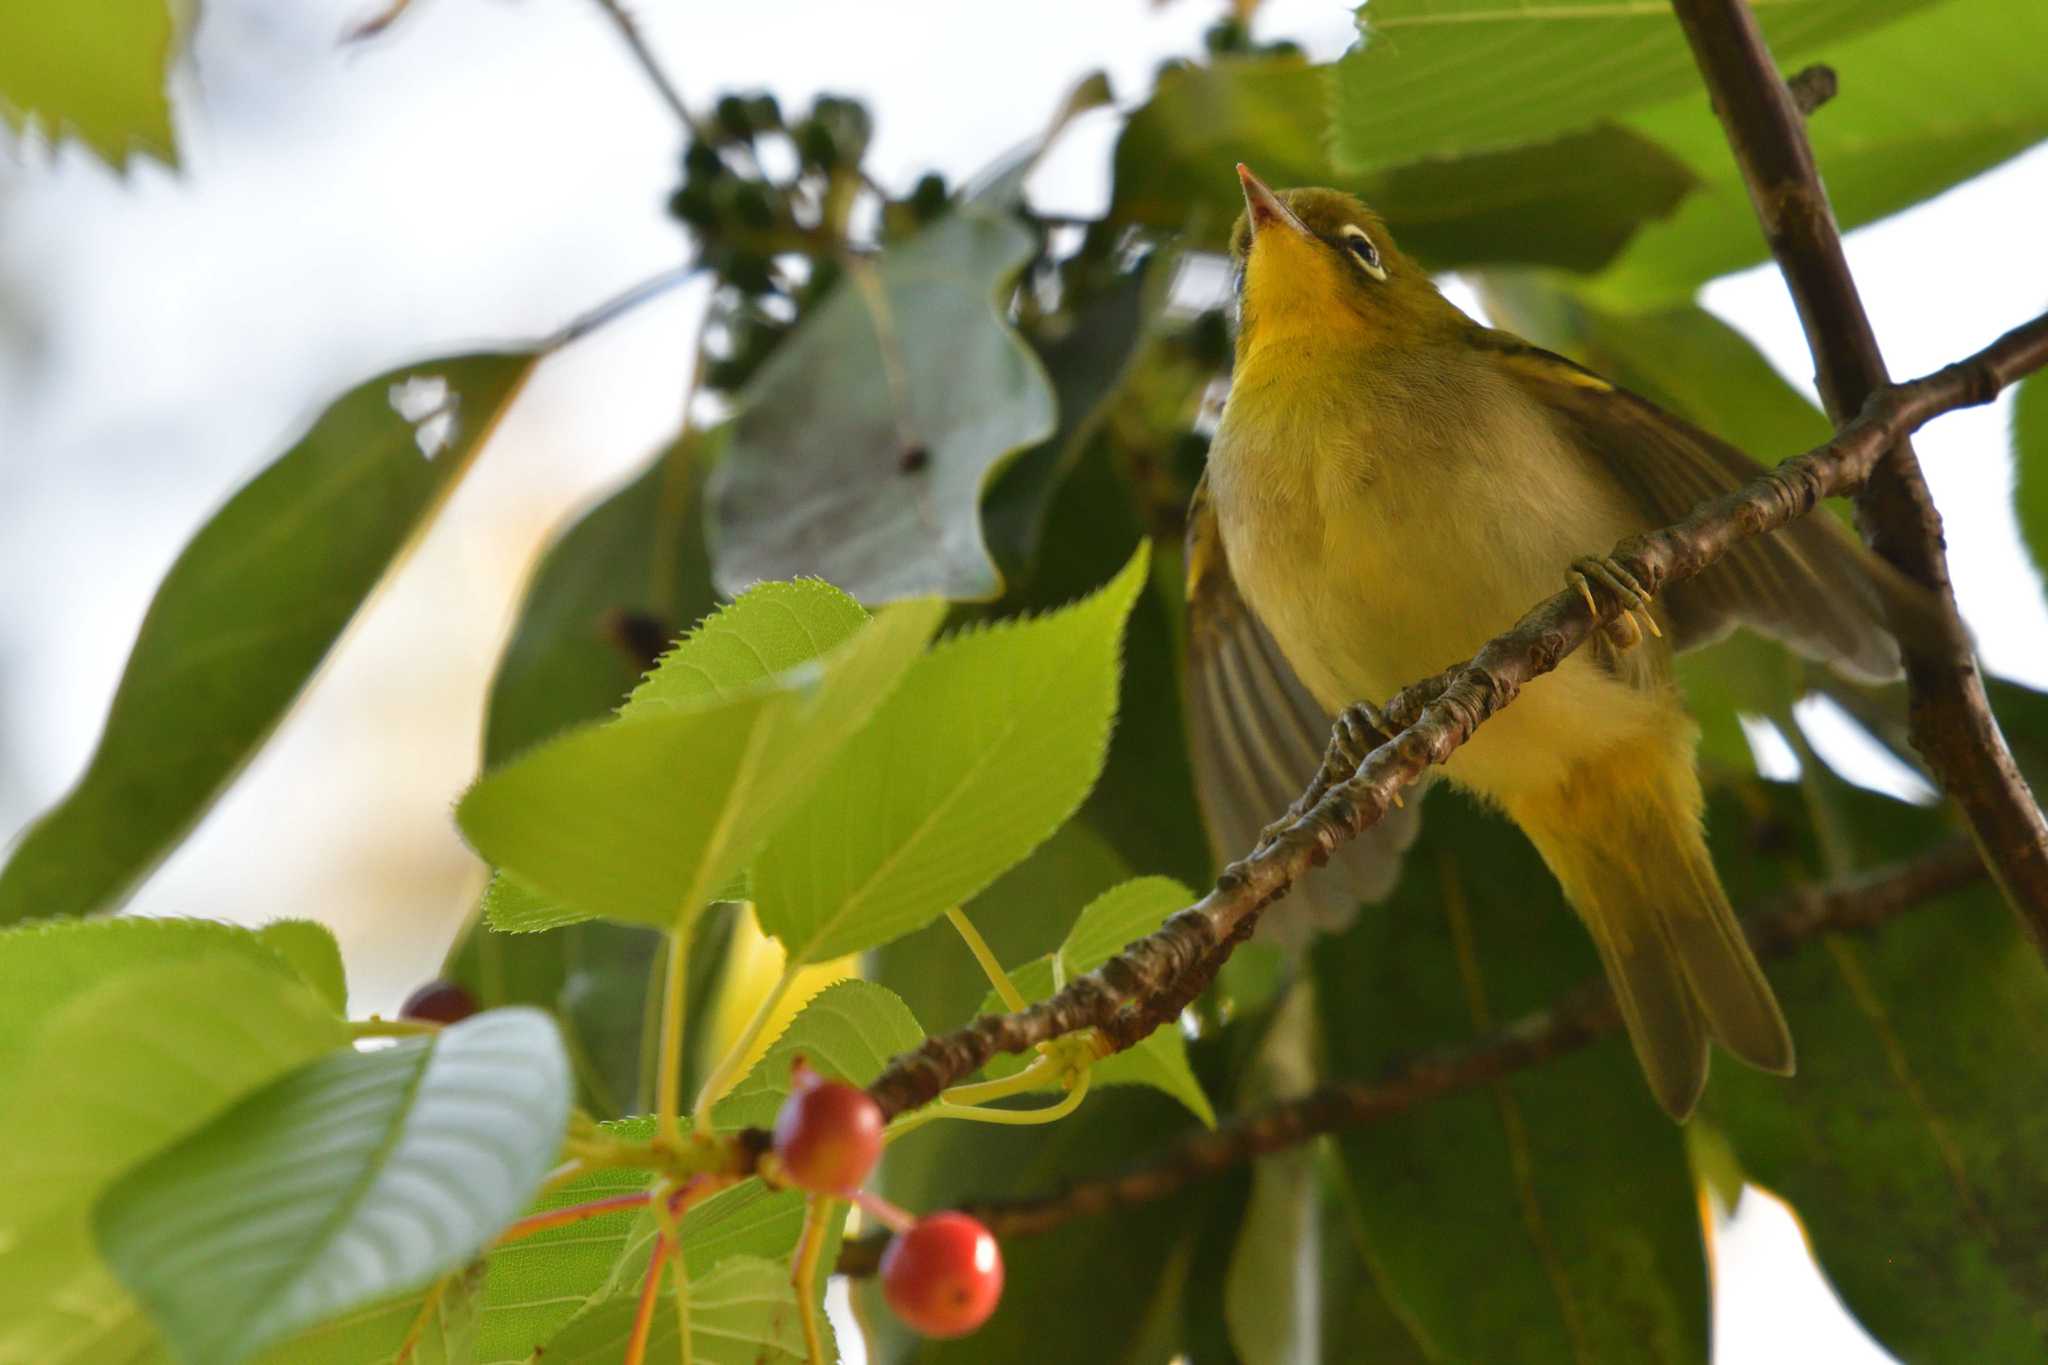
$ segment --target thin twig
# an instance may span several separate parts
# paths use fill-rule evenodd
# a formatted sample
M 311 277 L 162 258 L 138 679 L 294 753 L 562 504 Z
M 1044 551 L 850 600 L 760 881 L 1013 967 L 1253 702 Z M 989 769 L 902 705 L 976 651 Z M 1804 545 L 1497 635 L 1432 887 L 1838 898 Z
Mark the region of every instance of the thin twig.
M 626 9 L 622 0 L 595 0 L 600 8 L 610 17 L 652 86 L 692 137 L 701 142 L 710 142 L 705 129 L 692 114 L 677 88 L 647 45 L 635 19 Z
M 2043 955 L 2048 955 L 2048 823 L 2012 758 L 1989 705 L 1971 641 L 1954 608 L 1941 522 L 1910 443 L 1900 438 L 1874 465 L 1857 496 L 1859 522 L 1872 548 L 1901 572 L 1934 592 L 1941 606 L 1939 638 L 1931 643 L 1902 630 L 1909 695 L 1909 734 L 1945 792 L 1958 803 L 2001 890 Z M 1676 0 L 1675 7 L 1748 189 L 1764 234 L 1797 305 L 1816 364 L 1817 384 L 1831 416 L 1839 423 L 1889 383 L 1884 362 L 1848 266 L 1794 95 L 1780 77 L 1749 5 L 1739 0 Z
M 1179 1014 L 1201 991 L 1236 942 L 1247 936 L 1263 908 L 1285 894 L 1297 878 L 1385 815 L 1399 789 L 1448 756 L 1531 680 L 1551 670 L 1617 612 L 1620 603 L 1604 603 L 1598 617 L 1574 591 L 1546 599 L 1464 665 L 1406 689 L 1385 708 L 1398 732 L 1276 838 L 1227 868 L 1207 896 L 1097 969 L 1022 1012 L 982 1018 L 896 1058 L 869 1088 L 887 1118 L 920 1107 L 1003 1051 L 1017 1053 L 1085 1028 L 1098 1028 L 1112 1051 L 1127 1048 Z M 2005 386 L 2048 363 L 2048 314 L 2008 333 L 1980 352 L 1921 379 L 1881 389 L 1830 441 L 1701 506 L 1674 526 L 1623 541 L 1614 552 L 1652 593 L 1706 569 L 1741 540 L 1780 528 L 1813 509 L 1823 498 L 1853 491 L 1891 444 L 1939 414 L 1990 401 Z
M 1257 1157 L 1304 1143 L 1323 1134 L 1388 1118 L 1448 1094 L 1474 1087 L 1541 1064 L 1616 1031 L 1620 1021 L 1604 979 L 1587 982 L 1544 1010 L 1528 1015 L 1469 1043 L 1408 1062 L 1376 1081 L 1338 1083 L 1235 1119 L 1212 1131 L 1195 1132 L 1141 1166 L 1111 1177 L 1083 1181 L 1048 1196 L 962 1205 L 1000 1237 L 1040 1233 L 1071 1220 L 1171 1197 L 1193 1183 Z M 1869 928 L 1983 877 L 1984 869 L 1971 846 L 1960 841 L 1907 863 L 1822 886 L 1806 886 L 1785 895 L 1747 927 L 1759 956 L 1779 957 L 1826 933 Z M 836 1268 L 840 1274 L 872 1274 L 888 1236 L 884 1234 L 847 1243 Z

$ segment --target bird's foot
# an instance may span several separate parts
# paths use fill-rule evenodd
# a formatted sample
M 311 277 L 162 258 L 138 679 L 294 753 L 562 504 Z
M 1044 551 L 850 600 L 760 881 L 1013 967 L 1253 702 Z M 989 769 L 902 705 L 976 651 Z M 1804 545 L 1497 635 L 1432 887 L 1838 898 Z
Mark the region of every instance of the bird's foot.
M 1599 608 L 1588 581 L 1596 582 L 1613 594 L 1622 607 L 1621 613 L 1604 627 L 1608 637 L 1617 647 L 1625 650 L 1640 643 L 1645 629 L 1652 636 L 1660 638 L 1662 634 L 1650 609 L 1651 597 L 1638 580 L 1617 558 L 1611 556 L 1589 557 L 1574 560 L 1566 577 L 1568 585 L 1577 589 L 1597 619 Z M 1635 612 L 1641 612 L 1641 624 L 1636 619 Z
M 1372 751 L 1388 741 L 1396 731 L 1380 709 L 1369 703 L 1359 702 L 1347 707 L 1336 718 L 1323 762 L 1307 790 L 1289 808 L 1286 814 L 1263 829 L 1257 843 L 1263 848 L 1308 813 L 1335 786 L 1349 779 Z M 1396 806 L 1403 805 L 1397 792 L 1393 798 Z

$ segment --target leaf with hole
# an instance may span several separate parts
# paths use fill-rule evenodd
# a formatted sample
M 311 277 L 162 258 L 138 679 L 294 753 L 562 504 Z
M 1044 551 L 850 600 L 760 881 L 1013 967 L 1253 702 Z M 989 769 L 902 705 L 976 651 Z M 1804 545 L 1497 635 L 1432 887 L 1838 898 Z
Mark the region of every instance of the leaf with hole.
M 458 483 L 536 362 L 532 351 L 460 356 L 401 367 L 358 386 L 332 404 L 294 446 L 233 496 L 183 550 L 156 591 L 115 695 L 98 745 L 79 784 L 28 830 L 0 875 L 0 921 L 101 911 L 119 904 L 188 831 L 267 739 L 353 617 Z
M 1026 165 L 1014 168 L 875 262 L 860 262 L 762 367 L 740 395 L 728 453 L 711 478 L 717 582 L 729 591 L 760 580 L 819 573 L 868 602 L 926 595 L 985 600 L 1001 592 L 1001 580 L 983 539 L 979 510 L 984 489 L 1004 460 L 1052 433 L 1056 416 L 1051 388 L 1038 361 L 1003 315 L 1009 287 L 1036 244 L 1014 215 Z
M 338 1053 L 292 1071 L 125 1176 L 101 1197 L 93 1221 L 103 1255 L 178 1351 L 190 1359 L 233 1363 L 332 1317 L 428 1281 L 471 1260 L 525 1206 L 559 1150 L 570 1099 L 569 1067 L 553 1024 L 536 1010 L 514 1008 L 481 1014 L 426 1039 L 408 1040 L 378 1051 Z

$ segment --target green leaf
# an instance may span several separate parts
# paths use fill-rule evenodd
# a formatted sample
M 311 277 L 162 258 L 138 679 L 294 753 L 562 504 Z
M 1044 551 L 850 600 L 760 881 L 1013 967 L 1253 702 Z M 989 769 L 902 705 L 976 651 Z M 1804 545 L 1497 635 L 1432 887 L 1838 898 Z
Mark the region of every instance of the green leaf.
M 1036 243 L 1013 215 L 1026 162 L 872 264 L 853 271 L 775 352 L 741 393 L 727 456 L 712 475 L 717 583 L 729 590 L 759 580 L 819 573 L 869 602 L 924 595 L 985 600 L 999 594 L 1002 581 L 983 541 L 979 509 L 984 487 L 1005 458 L 1052 433 L 1056 416 L 1051 388 L 1037 360 L 1003 317 L 1009 286 Z
M 1589 272 L 1613 258 L 1642 223 L 1669 215 L 1696 182 L 1694 173 L 1647 138 L 1608 124 L 1493 150 L 1376 165 L 1364 174 L 1339 171 L 1326 155 L 1334 70 L 1291 59 L 1223 59 L 1210 66 L 1177 69 L 1163 74 L 1152 98 L 1132 116 L 1117 144 L 1111 220 L 1189 233 L 1197 244 L 1218 250 L 1242 207 L 1242 192 L 1229 167 L 1242 159 L 1274 186 L 1334 185 L 1358 193 L 1387 219 L 1404 247 L 1434 269 L 1507 262 L 1554 265 Z
M 830 584 L 818 580 L 760 583 L 703 621 L 662 658 L 620 709 L 624 717 L 741 696 L 751 687 L 821 658 L 860 632 L 870 618 L 856 601 Z
M 797 1301 L 787 1265 L 751 1256 L 736 1256 L 720 1262 L 706 1277 L 692 1279 L 689 1292 L 691 1337 L 689 1360 L 707 1365 L 774 1365 L 774 1361 L 801 1364 L 808 1359 Z M 549 1365 L 614 1365 L 631 1333 L 637 1303 L 630 1297 L 619 1297 L 580 1319 L 548 1344 L 545 1359 Z M 681 1329 L 665 1292 L 648 1336 L 647 1360 L 677 1360 Z M 818 1321 L 829 1360 L 837 1357 L 830 1326 L 820 1310 Z
M 2031 0 L 1948 0 L 1906 20 L 1853 36 L 1838 32 L 1794 52 L 1776 47 L 1786 68 L 1822 59 L 1840 74 L 1840 93 L 1806 121 L 1808 135 L 1837 220 L 1844 231 L 1873 222 L 1980 174 L 2048 136 L 2048 94 L 2033 56 L 2048 43 L 2048 12 Z M 1618 308 L 1638 309 L 1685 301 L 1703 281 L 1768 259 L 1768 252 L 1718 122 L 1704 100 L 1689 94 L 1629 118 L 1628 124 L 1688 164 L 1705 185 L 1668 222 L 1646 229 L 1599 282 L 1601 296 Z
M 266 1352 L 261 1358 L 263 1365 L 470 1365 L 474 1362 L 484 1274 L 481 1261 L 452 1276 L 429 1305 L 428 1298 L 435 1290 L 410 1293 L 334 1318 Z M 402 1361 L 399 1354 L 411 1337 L 416 1323 L 421 1330 Z
M 1652 1102 L 1625 1039 L 1618 1036 L 1492 1086 L 1467 1090 L 1342 1135 L 1338 1150 L 1355 1198 L 1355 1234 L 1393 1311 L 1380 1320 L 1389 1356 L 1455 1360 L 1705 1362 L 1709 1309 L 1694 1190 L 1681 1132 Z M 1395 895 L 1344 936 L 1318 942 L 1312 959 L 1330 1072 L 1371 1077 L 1418 1051 L 1455 1043 L 1551 1002 L 1601 972 L 1593 947 L 1533 849 L 1513 826 L 1451 793 L 1437 793 Z M 1360 1357 L 1377 1355 L 1378 1342 L 1357 1342 Z
M 0 936 L 0 976 L 10 987 L 0 1041 L 11 1053 L 0 1065 L 0 1167 L 7 1171 L 8 1195 L 0 1204 L 0 1359 L 30 1361 L 127 1359 L 155 1338 L 138 1307 L 110 1276 L 93 1246 L 88 1212 L 100 1190 L 131 1166 L 195 1130 L 250 1090 L 347 1042 L 345 1027 L 330 1005 L 250 932 L 204 921 L 111 921 L 30 926 Z
M 463 475 L 536 361 L 533 352 L 470 355 L 406 366 L 360 385 L 328 408 L 301 441 L 237 493 L 199 532 L 168 572 L 146 615 L 91 762 L 77 786 L 31 828 L 0 875 L 0 922 L 104 910 L 118 904 L 191 827 L 271 733 L 349 621 Z M 437 417 L 411 422 L 396 410 L 421 395 L 442 395 L 453 432 Z
M 553 1341 L 566 1325 L 637 1289 L 656 1230 L 651 1214 L 630 1210 L 538 1233 L 491 1253 L 477 1358 L 486 1365 L 517 1365 L 545 1347 L 552 1362 Z M 752 1178 L 705 1201 L 686 1213 L 680 1232 L 692 1280 L 733 1256 L 787 1260 L 799 1237 L 806 1207 L 800 1191 L 771 1191 Z M 646 1172 L 610 1169 L 588 1175 L 548 1193 L 533 1206 L 537 1211 L 647 1189 Z M 624 1140 L 644 1140 L 654 1132 L 654 1119 L 644 1116 L 602 1126 Z
M 0 118 L 19 132 L 36 124 L 52 137 L 70 134 L 82 140 L 110 165 L 124 169 L 139 150 L 175 166 L 177 157 L 166 84 L 167 70 L 180 37 L 193 25 L 197 0 L 102 0 L 84 4 L 11 4 L 0 9 Z
M 318 991 L 339 1016 L 347 1012 L 347 989 L 345 971 L 339 947 L 333 933 L 323 925 L 310 920 L 289 919 L 270 922 L 256 932 L 257 939 L 288 962 L 301 979 Z
M 518 613 L 518 622 L 498 665 L 488 701 L 484 748 L 486 764 L 496 764 L 581 722 L 603 718 L 617 707 L 647 671 L 642 648 L 650 659 L 687 625 L 711 612 L 715 606 L 702 530 L 703 466 L 715 453 L 717 434 L 686 432 L 631 482 L 591 509 L 556 539 L 539 562 Z
M 1034 1002 L 1053 996 L 1060 980 L 1069 981 L 1100 966 L 1132 941 L 1158 929 L 1169 916 L 1193 904 L 1197 897 L 1185 885 L 1165 877 L 1140 877 L 1111 888 L 1084 907 L 1056 954 L 1032 961 L 1010 972 L 1012 983 L 1027 1001 Z M 1185 1037 L 1175 1027 L 1157 1029 L 1134 1047 L 1099 1060 L 1091 1069 L 1092 1085 L 1146 1085 L 1172 1096 L 1209 1127 L 1215 1126 L 1215 1111 L 1188 1062 Z M 1007 1054 L 994 1058 L 985 1070 L 990 1077 L 1006 1076 L 1022 1069 L 1029 1059 Z M 980 1013 L 1000 1013 L 1004 1008 L 992 989 L 982 1001 Z M 1060 963 L 1060 977 L 1055 980 L 1054 957 Z
M 2048 1076 L 2039 1063 L 2039 1039 L 2048 1028 L 2048 975 L 1990 884 L 1980 884 L 1913 911 L 1868 936 L 1833 935 L 1772 966 L 1772 978 L 1799 1048 L 1799 1072 L 1785 1079 L 1717 1065 L 1703 1105 L 1751 1178 L 1795 1205 L 1823 1271 L 1857 1319 L 1897 1358 L 1933 1364 L 2038 1358 L 2048 1335 L 2048 1174 L 2038 1157 L 2048 1139 Z M 1821 773 L 1815 779 L 1859 866 L 1882 865 L 1955 836 L 1942 813 L 1866 794 Z M 1724 854 L 1721 866 L 1734 879 L 1783 876 L 1754 851 L 1742 863 Z M 1775 794 L 1780 825 L 1805 821 L 1791 789 Z
M 119 918 L 89 922 L 58 920 L 37 921 L 0 931 L 0 978 L 8 987 L 0 993 L 0 1095 L 7 1093 L 9 1068 L 32 1056 L 33 1031 L 73 998 L 130 969 L 213 954 L 240 955 L 279 974 L 292 976 L 292 968 L 276 950 L 249 930 L 212 920 L 173 918 Z
M 1505 3 L 1501 0 L 1374 0 L 1359 11 L 1365 41 L 1337 64 L 1333 154 L 1339 166 L 1356 175 L 1407 162 L 1536 143 L 1660 101 L 1684 95 L 1705 106 L 1694 63 L 1669 6 L 1629 0 L 1586 0 L 1566 5 Z M 1802 57 L 1818 45 L 1885 23 L 1933 0 L 1780 0 L 1756 10 L 1772 50 L 1782 62 Z
M 552 1023 L 535 1010 L 509 1009 L 481 1014 L 437 1034 L 377 1051 L 343 1053 L 310 1063 L 251 1096 L 201 1130 L 127 1174 L 101 1199 L 94 1218 L 102 1253 L 180 1352 L 195 1360 L 235 1362 L 337 1314 L 427 1281 L 470 1260 L 526 1204 L 557 1153 L 569 1105 L 569 1069 Z
M 834 649 L 820 632 L 828 614 L 850 625 L 858 608 L 824 584 L 775 584 L 759 587 L 710 620 L 661 662 L 614 721 L 573 731 L 497 769 L 472 788 L 458 807 L 458 821 L 477 850 L 535 895 L 520 900 L 528 915 L 506 922 L 538 928 L 590 915 L 681 930 L 743 866 L 818 772 L 897 685 L 938 623 L 944 604 L 930 599 L 896 604 Z M 567 912 L 541 915 L 550 901 Z
M 752 888 L 763 930 L 780 939 L 794 961 L 818 961 L 874 946 L 918 928 L 983 889 L 1037 846 L 1073 813 L 1099 774 L 1115 712 L 1122 628 L 1145 577 L 1148 556 L 1142 547 L 1117 577 L 1091 598 L 1037 620 L 1006 622 L 954 635 L 921 658 L 868 724 L 817 779 L 755 863 Z
M 2011 423 L 2015 476 L 2014 501 L 2022 537 L 2031 552 L 2037 571 L 2048 576 L 2048 382 L 2037 373 L 2019 384 L 2014 401 Z
M 903 1001 L 886 988 L 860 979 L 837 982 L 813 998 L 741 1081 L 715 1108 L 719 1130 L 772 1126 L 790 1087 L 793 1062 L 800 1056 L 821 1075 L 865 1086 L 880 1074 L 889 1059 L 921 1044 L 926 1034 Z

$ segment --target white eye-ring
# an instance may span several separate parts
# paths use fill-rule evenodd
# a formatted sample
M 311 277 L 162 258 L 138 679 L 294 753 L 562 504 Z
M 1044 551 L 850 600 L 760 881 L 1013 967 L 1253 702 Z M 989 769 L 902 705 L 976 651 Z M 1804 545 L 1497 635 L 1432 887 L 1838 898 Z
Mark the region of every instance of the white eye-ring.
M 1365 230 L 1355 225 L 1347 224 L 1341 228 L 1339 235 L 1345 246 L 1359 263 L 1373 278 L 1383 281 L 1387 278 L 1387 272 L 1382 263 L 1378 250 Z

